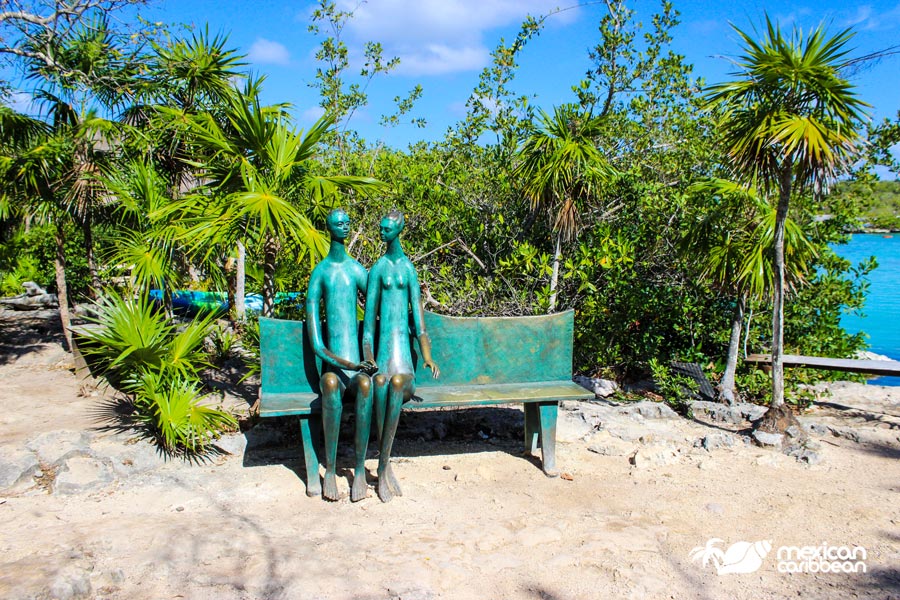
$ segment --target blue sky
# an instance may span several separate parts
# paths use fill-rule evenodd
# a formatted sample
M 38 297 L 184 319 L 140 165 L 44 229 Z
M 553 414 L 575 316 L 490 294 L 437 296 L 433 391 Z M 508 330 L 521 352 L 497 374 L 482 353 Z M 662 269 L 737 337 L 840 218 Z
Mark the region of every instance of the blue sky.
M 543 15 L 559 7 L 566 9 L 550 17 L 541 35 L 531 41 L 520 58 L 521 68 L 512 87 L 519 93 L 534 95 L 533 103 L 546 108 L 574 99 L 570 89 L 591 65 L 586 51 L 598 42 L 597 24 L 607 9 L 605 2 L 587 2 L 577 6 L 567 0 L 367 0 L 336 0 L 339 6 L 356 11 L 344 32 L 356 71 L 363 44 L 369 40 L 382 42 L 386 56 L 398 56 L 402 62 L 394 74 L 374 80 L 369 87 L 370 106 L 355 115 L 350 125 L 370 141 L 381 140 L 398 148 L 418 139 L 437 140 L 464 114 L 464 105 L 499 38 L 513 39 L 525 14 Z M 314 79 L 317 38 L 306 30 L 313 4 L 274 0 L 241 1 L 233 0 L 159 0 L 142 12 L 152 20 L 186 23 L 230 34 L 231 45 L 248 54 L 251 70 L 267 75 L 265 101 L 293 103 L 296 120 L 304 128 L 319 115 L 317 91 L 308 86 Z M 764 0 L 737 2 L 705 2 L 694 0 L 674 0 L 675 7 L 681 14 L 681 24 L 675 29 L 673 47 L 695 65 L 695 73 L 711 83 L 728 79 L 729 59 L 740 53 L 736 35 L 729 27 L 729 21 L 745 30 L 760 26 L 766 11 L 783 26 L 797 25 L 807 29 L 824 22 L 832 33 L 851 26 L 858 32 L 851 44 L 857 56 L 900 44 L 900 0 L 859 3 L 826 0 L 801 2 Z M 852 77 L 860 96 L 872 105 L 872 118 L 895 117 L 900 106 L 900 55 L 870 64 Z M 380 115 L 392 112 L 394 96 L 406 94 L 417 82 L 425 91 L 414 112 L 429 122 L 424 130 L 406 124 L 389 130 L 378 124 Z M 657 1 L 637 0 L 630 5 L 645 25 L 661 5 Z

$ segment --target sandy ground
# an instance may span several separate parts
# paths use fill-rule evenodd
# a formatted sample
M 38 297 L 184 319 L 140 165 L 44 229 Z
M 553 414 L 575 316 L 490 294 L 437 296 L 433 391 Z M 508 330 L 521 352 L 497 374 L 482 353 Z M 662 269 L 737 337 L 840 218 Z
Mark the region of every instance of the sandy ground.
M 740 426 L 623 414 L 619 407 L 590 403 L 564 407 L 557 458 L 565 478 L 546 479 L 533 459 L 521 456 L 521 410 L 505 408 L 438 414 L 404 413 L 394 466 L 405 495 L 383 505 L 373 494 L 361 503 L 329 503 L 305 495 L 300 451 L 292 423 L 267 423 L 221 441 L 226 453 L 196 465 L 164 458 L 132 434 L 101 429 L 97 421 L 102 399 L 80 384 L 50 327 L 36 319 L 14 334 L 0 314 L 0 461 L 8 467 L 37 455 L 40 464 L 0 492 L 0 598 L 404 598 L 541 598 L 900 598 L 900 389 L 843 384 L 804 420 L 817 426 L 818 463 L 810 465 L 776 452 L 751 446 L 729 432 Z M 822 546 L 865 547 L 866 573 L 781 573 L 775 552 L 782 546 Z M 692 560 L 692 551 L 712 540 L 722 551 L 740 542 L 773 547 L 753 573 L 717 575 L 714 561 Z M 737 443 L 707 450 L 701 442 L 724 437 Z M 353 457 L 343 454 L 342 466 L 349 467 Z

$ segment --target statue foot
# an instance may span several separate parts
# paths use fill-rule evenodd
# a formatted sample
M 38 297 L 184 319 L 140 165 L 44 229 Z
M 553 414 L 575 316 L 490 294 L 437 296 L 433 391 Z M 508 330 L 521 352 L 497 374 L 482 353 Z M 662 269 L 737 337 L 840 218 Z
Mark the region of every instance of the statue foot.
M 337 486 L 335 474 L 326 472 L 324 482 L 323 495 L 325 499 L 332 501 L 336 501 L 340 499 L 340 497 Z
M 383 479 L 393 495 L 402 496 L 402 491 L 398 482 L 392 470 L 390 463 L 388 463 L 383 476 L 379 478 L 379 482 Z
M 383 502 L 388 502 L 392 500 L 394 495 L 388 486 L 387 481 L 383 478 L 379 478 L 378 482 L 377 491 L 379 499 Z
M 365 473 L 354 475 L 353 483 L 351 489 L 351 501 L 356 502 L 360 501 L 367 497 L 368 487 L 367 481 L 366 481 Z

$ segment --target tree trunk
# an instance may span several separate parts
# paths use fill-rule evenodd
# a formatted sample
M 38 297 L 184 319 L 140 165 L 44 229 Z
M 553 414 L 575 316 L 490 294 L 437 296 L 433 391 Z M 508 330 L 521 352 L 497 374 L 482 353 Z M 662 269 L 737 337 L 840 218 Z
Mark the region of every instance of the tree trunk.
M 99 276 L 95 259 L 94 246 L 92 231 L 92 219 L 89 211 L 85 216 L 81 224 L 83 234 L 86 258 L 88 268 L 91 282 L 90 296 L 95 300 L 102 285 Z
M 774 238 L 774 261 L 775 271 L 773 301 L 772 375 L 773 382 L 772 407 L 777 407 L 784 404 L 783 343 L 783 337 L 785 281 L 784 248 L 785 224 L 788 212 L 792 181 L 792 170 L 789 162 L 783 167 L 779 177 L 779 197 L 776 214 Z
M 550 286 L 550 290 L 551 292 L 549 304 L 548 313 L 552 313 L 555 312 L 557 304 L 557 292 L 559 272 L 561 257 L 561 234 L 558 234 L 556 240 Z
M 266 239 L 264 247 L 263 282 L 262 297 L 263 295 L 263 303 L 262 316 L 271 317 L 274 312 L 275 288 L 275 277 L 277 250 L 277 240 L 270 235 Z
M 239 241 L 237 244 L 237 255 L 235 279 L 235 315 L 238 321 L 242 322 L 246 320 L 245 296 L 245 270 L 246 252 L 243 243 Z
M 64 223 L 61 219 L 56 222 L 56 233 L 55 237 L 56 245 L 55 270 L 55 277 L 56 281 L 60 320 L 66 342 L 68 352 L 73 352 L 73 341 L 71 329 L 71 318 L 69 309 L 66 278 L 65 271 L 66 262 L 65 251 L 65 238 Z
M 721 381 L 719 387 L 720 398 L 732 406 L 736 403 L 735 394 L 735 375 L 737 366 L 743 316 L 745 304 L 745 298 L 743 294 L 739 294 L 736 300 L 736 304 L 732 316 L 731 333 L 725 370 Z

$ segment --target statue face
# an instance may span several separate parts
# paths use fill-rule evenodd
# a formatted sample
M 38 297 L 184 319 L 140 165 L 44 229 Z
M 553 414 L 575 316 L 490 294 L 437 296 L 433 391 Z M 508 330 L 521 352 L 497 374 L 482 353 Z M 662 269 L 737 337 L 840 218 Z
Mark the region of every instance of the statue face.
M 328 230 L 332 238 L 341 241 L 345 240 L 348 236 L 350 231 L 350 218 L 348 214 L 342 211 L 334 211 L 328 215 L 326 222 L 327 224 Z
M 403 223 L 400 221 L 386 217 L 382 219 L 380 226 L 380 236 L 383 242 L 389 243 L 398 237 L 403 228 Z

